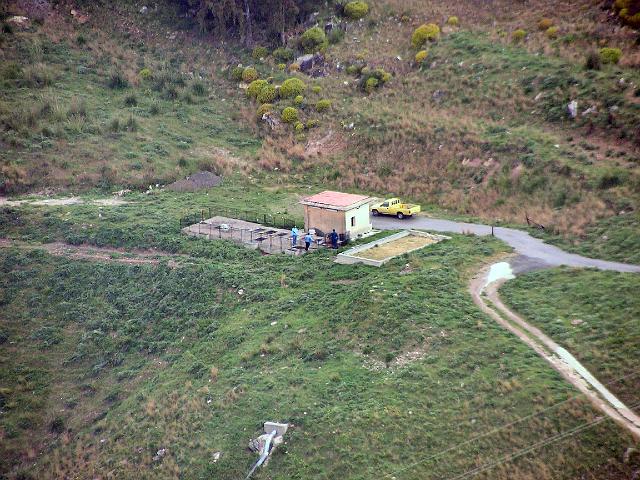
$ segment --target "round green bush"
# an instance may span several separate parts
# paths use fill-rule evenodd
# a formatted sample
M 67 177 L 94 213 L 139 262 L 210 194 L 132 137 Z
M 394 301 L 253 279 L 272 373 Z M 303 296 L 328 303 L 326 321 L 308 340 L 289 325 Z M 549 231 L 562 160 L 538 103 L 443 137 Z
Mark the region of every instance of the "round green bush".
M 348 18 L 353 20 L 357 20 L 362 18 L 368 14 L 369 8 L 368 4 L 363 1 L 351 1 L 344 6 L 344 15 Z
M 331 107 L 331 101 L 327 99 L 320 99 L 316 104 L 316 110 L 319 112 L 324 112 L 330 109 Z
M 319 121 L 315 119 L 309 119 L 306 125 L 307 129 L 315 128 L 315 127 L 319 126 Z
M 551 26 L 545 31 L 545 35 L 550 39 L 554 39 L 558 37 L 559 29 L 559 28 L 555 26 Z
M 294 57 L 294 53 L 291 49 L 283 47 L 278 47 L 280 48 L 275 49 L 272 54 L 275 59 L 280 61 L 284 63 L 291 61 Z
M 152 78 L 153 75 L 151 70 L 148 68 L 144 68 L 140 70 L 139 74 L 140 78 L 144 81 L 146 81 Z
M 306 89 L 306 84 L 302 80 L 292 77 L 285 80 L 282 85 L 280 89 L 280 98 L 294 98 L 299 95 L 303 94 Z
M 600 49 L 600 58 L 603 64 L 607 64 L 609 63 L 614 64 L 618 63 L 622 56 L 622 51 L 618 48 L 612 48 L 607 47 Z
M 419 64 L 423 63 L 426 59 L 428 55 L 428 54 L 427 50 L 422 50 L 418 52 L 417 52 L 415 56 L 415 61 L 418 65 Z
M 439 39 L 440 33 L 440 29 L 437 24 L 432 23 L 424 24 L 420 26 L 413 32 L 411 40 L 414 47 L 419 48 L 423 46 L 427 41 L 435 41 Z
M 304 131 L 305 127 L 304 123 L 297 121 L 294 126 L 296 132 L 299 133 Z
M 274 104 L 265 103 L 267 104 L 263 104 L 258 108 L 256 113 L 258 118 L 262 119 L 263 115 L 267 113 L 273 112 L 274 108 Z
M 312 87 L 312 91 L 314 94 L 318 94 L 321 93 L 322 89 L 321 87 L 316 85 Z
M 371 77 L 366 80 L 364 87 L 365 92 L 370 93 L 374 91 L 378 86 L 379 85 L 379 81 L 376 77 Z
M 312 27 L 304 32 L 300 38 L 300 42 L 301 46 L 306 53 L 312 53 L 323 50 L 327 47 L 328 43 L 324 30 L 318 27 Z
M 240 65 L 238 65 L 231 70 L 231 77 L 233 80 L 240 81 L 242 80 L 244 69 L 245 68 Z
M 525 30 L 521 29 L 518 29 L 513 32 L 512 33 L 511 37 L 513 42 L 516 43 L 522 42 L 526 37 L 527 34 Z
M 257 46 L 253 49 L 252 53 L 252 57 L 257 60 L 267 57 L 269 53 L 267 48 L 262 46 Z
M 264 87 L 268 85 L 268 81 L 259 79 L 251 82 L 246 90 L 247 96 L 256 99 L 261 92 Z
M 256 69 L 252 67 L 245 67 L 242 73 L 242 80 L 246 83 L 250 83 L 258 79 L 258 73 Z
M 257 101 L 263 104 L 268 104 L 272 102 L 276 99 L 277 95 L 276 88 L 272 85 L 268 84 L 263 86 L 257 96 Z
M 454 27 L 457 27 L 459 24 L 459 18 L 456 16 L 450 16 L 447 20 L 447 25 Z
M 294 99 L 294 104 L 298 106 L 302 105 L 302 104 L 304 101 L 304 97 L 301 95 L 297 95 Z
M 277 66 L 278 70 L 283 71 L 286 69 L 286 64 L 284 63 L 279 63 Z
M 283 109 L 281 113 L 282 119 L 285 123 L 293 123 L 298 121 L 299 120 L 298 111 L 296 108 L 291 107 L 287 107 Z

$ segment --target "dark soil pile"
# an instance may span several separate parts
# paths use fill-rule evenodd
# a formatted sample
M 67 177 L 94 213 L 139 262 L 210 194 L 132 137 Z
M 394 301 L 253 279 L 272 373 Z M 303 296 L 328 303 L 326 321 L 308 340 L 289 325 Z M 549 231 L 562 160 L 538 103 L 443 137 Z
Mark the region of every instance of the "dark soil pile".
M 219 186 L 222 183 L 223 177 L 214 174 L 213 172 L 202 171 L 168 185 L 166 188 L 180 192 L 193 192 L 198 190 L 210 188 Z

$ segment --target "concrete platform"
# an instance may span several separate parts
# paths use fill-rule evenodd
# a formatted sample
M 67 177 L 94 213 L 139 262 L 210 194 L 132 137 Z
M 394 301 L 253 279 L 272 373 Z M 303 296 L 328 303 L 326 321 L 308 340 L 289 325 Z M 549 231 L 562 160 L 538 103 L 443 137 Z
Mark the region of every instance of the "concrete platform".
M 268 227 L 260 224 L 226 217 L 216 216 L 181 229 L 185 234 L 205 238 L 209 240 L 229 240 L 252 249 L 256 249 L 268 254 L 282 253 L 296 255 L 301 255 L 305 253 L 304 246 L 304 233 L 298 236 L 297 245 L 293 246 L 291 242 L 291 235 L 289 230 Z M 309 251 L 315 250 L 320 247 L 321 237 L 316 237 Z

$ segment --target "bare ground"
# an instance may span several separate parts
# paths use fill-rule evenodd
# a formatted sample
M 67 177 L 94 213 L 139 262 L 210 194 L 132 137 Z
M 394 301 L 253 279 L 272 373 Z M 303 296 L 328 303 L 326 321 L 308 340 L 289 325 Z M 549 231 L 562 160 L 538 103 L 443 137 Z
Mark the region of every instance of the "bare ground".
M 60 242 L 56 242 L 44 244 L 34 244 L 8 239 L 0 239 L 0 248 L 17 248 L 27 250 L 31 250 L 38 249 L 43 250 L 52 255 L 64 257 L 77 260 L 83 260 L 102 261 L 120 263 L 132 265 L 141 264 L 157 265 L 167 260 L 167 265 L 172 268 L 179 266 L 179 259 L 183 259 L 187 258 L 186 256 L 164 252 L 153 251 L 136 249 L 137 250 L 128 250 L 105 247 L 100 247 L 85 245 L 72 245 Z

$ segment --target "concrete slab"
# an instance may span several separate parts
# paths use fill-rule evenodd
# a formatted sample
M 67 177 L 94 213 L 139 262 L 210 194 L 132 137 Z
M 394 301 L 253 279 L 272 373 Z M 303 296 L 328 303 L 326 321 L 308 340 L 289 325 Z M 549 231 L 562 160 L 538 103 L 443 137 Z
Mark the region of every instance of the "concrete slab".
M 277 436 L 283 436 L 286 432 L 288 429 L 288 424 L 279 423 L 273 422 L 265 422 L 264 425 L 264 430 L 266 434 L 270 434 L 271 433 L 275 430 L 277 431 Z

